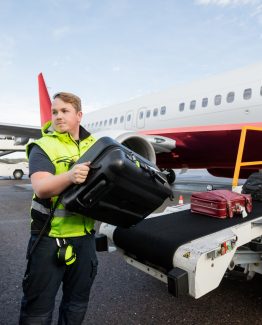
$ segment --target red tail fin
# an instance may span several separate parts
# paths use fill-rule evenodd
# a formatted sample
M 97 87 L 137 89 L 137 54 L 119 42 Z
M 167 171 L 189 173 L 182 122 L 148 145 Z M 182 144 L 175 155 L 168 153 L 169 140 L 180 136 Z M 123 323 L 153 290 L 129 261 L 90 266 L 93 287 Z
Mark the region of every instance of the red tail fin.
M 51 120 L 51 102 L 47 89 L 42 73 L 41 72 L 38 76 L 39 95 L 40 105 L 41 127 L 42 126 L 48 121 Z

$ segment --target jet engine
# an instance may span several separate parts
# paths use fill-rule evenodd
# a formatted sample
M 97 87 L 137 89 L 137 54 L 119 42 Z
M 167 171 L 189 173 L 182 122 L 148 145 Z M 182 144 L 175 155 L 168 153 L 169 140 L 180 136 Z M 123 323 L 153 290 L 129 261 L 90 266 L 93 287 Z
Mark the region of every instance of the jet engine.
M 174 149 L 176 144 L 175 140 L 166 137 L 160 136 L 148 135 L 144 135 L 133 132 L 128 132 L 121 130 L 115 130 L 113 131 L 112 130 L 105 132 L 101 131 L 94 133 L 95 138 L 99 138 L 105 136 L 109 136 L 125 146 L 155 164 L 156 162 L 156 153 L 169 152 Z M 175 179 L 175 172 L 171 169 L 164 169 L 163 172 L 167 175 L 167 179 L 170 184 L 174 183 Z
M 133 151 L 155 164 L 156 162 L 156 156 L 155 151 L 153 146 L 144 136 L 135 134 L 127 133 L 121 135 L 115 139 L 117 141 Z
M 28 143 L 29 139 L 28 137 L 15 137 L 14 145 L 24 145 Z

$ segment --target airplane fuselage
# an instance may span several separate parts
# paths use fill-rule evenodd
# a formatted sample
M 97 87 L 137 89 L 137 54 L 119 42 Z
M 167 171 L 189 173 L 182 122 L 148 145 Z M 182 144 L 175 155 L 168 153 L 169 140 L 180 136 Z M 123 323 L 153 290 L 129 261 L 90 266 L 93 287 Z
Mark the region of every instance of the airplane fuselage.
M 262 127 L 262 77 L 262 65 L 257 65 L 250 68 L 231 72 L 221 76 L 212 77 L 202 81 L 192 83 L 189 85 L 145 96 L 87 114 L 84 124 L 91 132 L 108 131 L 109 135 L 112 130 L 120 129 L 124 131 L 130 131 L 146 135 L 161 135 L 176 140 L 176 147 L 172 152 L 157 154 L 157 162 L 160 168 L 206 168 L 219 176 L 232 176 L 232 170 L 235 164 L 241 128 L 247 125 Z M 244 160 L 261 160 L 261 155 L 258 149 L 258 145 L 262 139 L 262 132 L 250 132 L 244 153 Z
M 235 165 L 241 129 L 246 125 L 262 127 L 262 63 L 245 68 L 229 72 L 218 76 L 210 77 L 182 86 L 151 94 L 98 110 L 85 115 L 82 121 L 84 126 L 96 136 L 103 134 L 114 138 L 132 149 L 152 161 L 156 161 L 160 168 L 206 168 L 215 176 L 232 176 Z M 24 143 L 30 138 L 37 138 L 41 135 L 39 127 L 33 127 L 0 123 L 0 134 L 11 135 L 21 137 Z M 244 161 L 261 161 L 260 146 L 262 138 L 262 132 L 249 132 L 244 152 Z M 51 118 L 50 100 L 45 83 L 40 73 L 39 78 L 40 107 L 42 124 Z M 241 169 L 241 176 L 245 177 L 254 170 L 261 169 L 262 165 Z

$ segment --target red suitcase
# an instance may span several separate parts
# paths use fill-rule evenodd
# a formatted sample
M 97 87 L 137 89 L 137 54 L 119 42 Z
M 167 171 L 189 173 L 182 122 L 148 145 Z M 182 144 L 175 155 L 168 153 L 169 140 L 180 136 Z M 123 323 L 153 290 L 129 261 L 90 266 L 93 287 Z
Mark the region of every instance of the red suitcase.
M 231 218 L 236 214 L 240 215 L 245 216 L 252 211 L 252 200 L 250 194 L 241 194 L 233 192 L 229 190 L 212 190 L 214 191 L 202 192 L 196 192 L 192 194 L 191 199 L 191 211 L 195 213 L 203 214 L 223 219 L 228 217 Z

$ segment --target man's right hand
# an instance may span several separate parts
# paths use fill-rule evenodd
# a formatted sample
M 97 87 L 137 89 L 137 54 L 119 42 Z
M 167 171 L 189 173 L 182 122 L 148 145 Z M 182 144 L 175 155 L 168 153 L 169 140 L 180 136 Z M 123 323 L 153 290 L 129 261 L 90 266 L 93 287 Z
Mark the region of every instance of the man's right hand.
M 85 181 L 90 169 L 89 165 L 90 167 L 91 162 L 85 162 L 87 163 L 78 164 L 74 165 L 72 169 L 69 172 L 69 177 L 73 184 L 80 184 L 84 182 Z
M 38 197 L 43 199 L 52 197 L 58 195 L 62 192 L 69 186 L 73 184 L 80 184 L 85 181 L 90 169 L 90 162 L 85 163 L 73 165 L 75 166 L 67 172 L 58 175 L 54 175 L 48 172 L 42 172 L 40 171 L 32 174 L 30 178 L 31 178 L 31 182 L 35 193 Z

